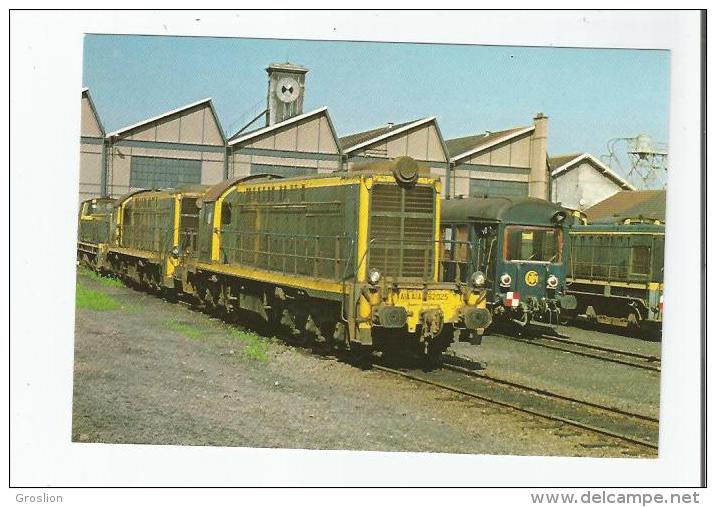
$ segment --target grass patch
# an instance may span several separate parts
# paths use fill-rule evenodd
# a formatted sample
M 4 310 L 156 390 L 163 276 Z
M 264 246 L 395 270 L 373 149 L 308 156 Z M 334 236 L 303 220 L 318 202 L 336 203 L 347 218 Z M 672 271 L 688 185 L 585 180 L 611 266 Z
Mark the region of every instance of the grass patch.
M 100 283 L 105 286 L 110 287 L 125 287 L 121 280 L 112 276 L 104 276 L 98 273 L 83 266 L 78 268 L 79 273 L 87 278 L 94 280 Z
M 126 303 L 121 305 L 122 312 L 123 311 L 132 314 L 136 314 L 142 312 L 145 308 L 142 306 L 137 304 L 131 303 Z
M 78 283 L 76 286 L 76 307 L 85 309 L 101 311 L 115 310 L 120 308 L 120 304 L 113 298 L 101 292 L 84 287 Z
M 242 352 L 245 357 L 258 361 L 265 362 L 268 360 L 268 356 L 267 352 L 268 348 L 266 342 L 259 336 L 253 333 L 236 329 L 231 329 L 229 332 L 230 336 L 242 342 L 245 346 Z
M 166 323 L 166 327 L 172 330 L 180 333 L 192 339 L 197 340 L 203 339 L 205 335 L 204 330 L 187 323 L 173 320 Z

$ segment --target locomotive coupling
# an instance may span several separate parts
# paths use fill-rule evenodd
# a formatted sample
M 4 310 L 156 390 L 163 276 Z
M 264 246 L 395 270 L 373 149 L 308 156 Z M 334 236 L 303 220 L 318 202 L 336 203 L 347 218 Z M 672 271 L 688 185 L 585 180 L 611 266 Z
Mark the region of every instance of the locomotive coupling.
M 389 328 L 401 328 L 406 325 L 408 317 L 408 312 L 404 307 L 398 306 L 379 305 L 372 308 L 372 321 L 374 325 Z
M 575 296 L 571 294 L 565 295 L 557 295 L 557 300 L 559 305 L 561 309 L 568 310 L 573 310 L 577 308 L 577 300 Z
M 422 333 L 422 338 L 424 339 L 436 337 L 442 331 L 444 323 L 444 317 L 442 312 L 437 309 L 423 311 L 421 315 Z
M 485 308 L 464 307 L 462 311 L 462 315 L 465 327 L 472 330 L 485 329 L 491 324 L 492 320 L 490 312 Z

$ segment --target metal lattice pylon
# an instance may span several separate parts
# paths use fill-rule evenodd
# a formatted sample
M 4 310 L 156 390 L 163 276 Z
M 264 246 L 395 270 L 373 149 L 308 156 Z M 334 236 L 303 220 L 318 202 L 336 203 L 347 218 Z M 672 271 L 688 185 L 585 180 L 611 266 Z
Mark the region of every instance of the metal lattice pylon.
M 622 174 L 626 174 L 628 180 L 638 188 L 662 188 L 666 186 L 668 161 L 667 143 L 654 142 L 651 137 L 645 134 L 640 134 L 634 137 L 611 139 L 607 144 L 608 154 L 605 159 L 609 166 L 619 168 Z M 629 161 L 629 168 L 625 171 L 617 151 L 621 146 L 624 150 Z

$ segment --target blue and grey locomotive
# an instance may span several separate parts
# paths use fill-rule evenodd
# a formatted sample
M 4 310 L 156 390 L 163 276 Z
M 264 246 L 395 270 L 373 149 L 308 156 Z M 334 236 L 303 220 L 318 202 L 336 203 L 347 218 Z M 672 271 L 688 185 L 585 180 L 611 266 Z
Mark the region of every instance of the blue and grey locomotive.
M 477 286 L 485 286 L 487 290 L 487 303 L 497 321 L 511 321 L 523 326 L 536 319 L 557 323 L 563 310 L 573 310 L 576 306 L 576 297 L 566 294 L 566 280 L 569 263 L 569 236 L 565 228 L 574 220 L 567 209 L 547 201 L 531 198 L 492 197 L 488 198 L 461 198 L 443 201 L 441 208 L 442 233 L 444 239 L 456 241 L 456 245 L 446 244 L 443 267 L 445 279 L 456 279 Z

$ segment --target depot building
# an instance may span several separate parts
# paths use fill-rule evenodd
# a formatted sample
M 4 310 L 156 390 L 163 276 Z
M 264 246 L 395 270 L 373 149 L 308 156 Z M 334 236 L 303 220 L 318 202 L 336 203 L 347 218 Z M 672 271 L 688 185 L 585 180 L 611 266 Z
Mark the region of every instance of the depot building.
M 478 196 L 519 196 L 568 201 L 566 188 L 570 180 L 587 170 L 557 163 L 564 159 L 557 157 L 550 161 L 547 153 L 548 135 L 548 117 L 538 112 L 530 124 L 500 129 L 477 131 L 468 125 L 465 130 L 472 133 L 461 137 L 444 139 L 437 118 L 431 116 L 403 121 L 395 119 L 362 131 L 339 135 L 327 107 L 303 112 L 308 69 L 292 63 L 280 63 L 267 66 L 268 84 L 265 110 L 233 133 L 225 134 L 211 98 L 204 98 L 107 133 L 88 89 L 82 89 L 82 126 L 80 142 L 80 200 L 102 196 L 116 197 L 141 188 L 174 188 L 192 184 L 212 185 L 226 179 L 259 174 L 276 174 L 284 177 L 346 171 L 368 162 L 410 156 L 442 182 L 443 197 Z M 631 186 L 610 170 L 597 167 L 592 175 L 606 191 L 598 195 L 583 197 L 583 209 L 619 190 L 632 190 Z

